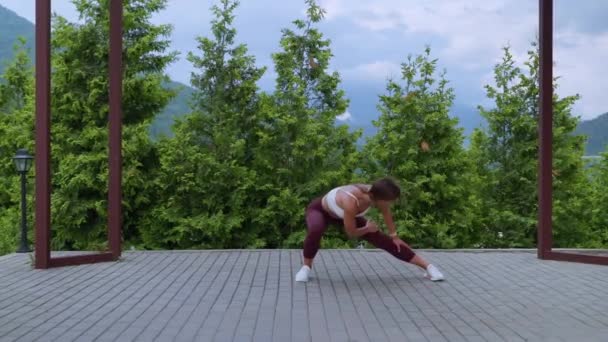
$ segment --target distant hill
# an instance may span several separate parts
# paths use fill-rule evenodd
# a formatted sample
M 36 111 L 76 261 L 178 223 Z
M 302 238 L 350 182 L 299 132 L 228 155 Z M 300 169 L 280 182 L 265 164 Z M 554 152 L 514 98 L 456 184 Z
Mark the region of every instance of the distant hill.
M 35 30 L 34 24 L 26 19 L 19 16 L 14 12 L 0 5 L 0 73 L 13 57 L 13 47 L 17 42 L 19 37 L 26 38 L 26 47 L 30 49 L 32 60 L 34 60 Z M 150 128 L 150 133 L 152 137 L 157 137 L 161 135 L 171 135 L 171 128 L 174 118 L 181 116 L 189 112 L 188 101 L 194 90 L 188 86 L 180 83 L 171 81 L 164 86 L 173 89 L 177 88 L 181 90 L 176 97 L 168 105 L 163 112 L 158 115 L 153 122 Z
M 4 7 L 0 6 L 0 71 L 4 70 L 6 63 L 12 59 L 14 55 L 13 50 L 14 45 L 18 42 L 18 38 L 22 37 L 26 39 L 26 46 L 30 49 L 32 58 L 33 57 L 34 35 L 34 25 L 27 20 L 19 16 L 14 12 Z
M 582 121 L 575 132 L 577 134 L 583 134 L 588 136 L 588 140 L 586 146 L 586 155 L 598 155 L 606 150 L 608 146 L 608 113 L 605 113 L 591 120 Z
M 163 85 L 170 89 L 178 89 L 179 91 L 177 95 L 167 106 L 162 113 L 156 116 L 150 128 L 150 133 L 153 138 L 157 138 L 163 135 L 170 136 L 173 134 L 171 128 L 174 120 L 190 112 L 189 102 L 195 90 L 192 88 L 179 82 L 171 81 Z

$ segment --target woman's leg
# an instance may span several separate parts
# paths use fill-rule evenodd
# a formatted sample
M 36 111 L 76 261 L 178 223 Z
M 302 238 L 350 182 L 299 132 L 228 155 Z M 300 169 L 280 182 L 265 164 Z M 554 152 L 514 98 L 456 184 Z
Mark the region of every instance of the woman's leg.
M 433 280 L 442 280 L 443 276 L 436 268 L 414 252 L 410 247 L 401 245 L 399 249 L 397 247 L 394 243 L 392 238 L 382 232 L 379 231 L 366 234 L 360 237 L 369 242 L 376 247 L 384 250 L 399 259 L 420 267 L 430 274 L 430 278 Z M 357 227 L 363 227 L 367 223 L 364 218 L 357 218 Z
M 396 245 L 393 242 L 392 238 L 380 231 L 372 233 L 368 233 L 361 236 L 361 240 L 362 239 L 369 242 L 376 247 L 384 250 L 388 252 L 399 259 L 409 263 L 415 260 L 419 262 L 419 258 L 415 258 L 416 255 L 411 248 L 403 246 L 398 250 Z M 363 227 L 367 224 L 367 220 L 363 217 L 356 217 L 356 223 L 358 228 Z
M 414 252 L 410 247 L 400 246 L 399 250 L 393 242 L 392 238 L 382 232 L 378 231 L 377 232 L 365 234 L 361 238 L 369 242 L 376 247 L 384 250 L 388 252 L 392 255 L 401 260 L 406 262 L 415 264 L 421 267 L 425 268 L 429 264 L 424 264 L 424 261 L 414 253 Z
M 328 219 L 322 207 L 320 198 L 311 202 L 306 211 L 307 235 L 304 241 L 303 248 L 304 265 L 296 275 L 295 279 L 298 281 L 304 282 L 308 281 L 309 274 L 312 267 L 313 260 L 319 250 L 322 237 L 328 226 Z
M 304 264 L 312 268 L 312 262 L 320 247 L 320 243 L 323 235 L 327 228 L 328 224 L 328 220 L 320 204 L 320 199 L 316 199 L 307 209 L 305 218 L 307 226 L 307 235 L 304 241 L 303 255 L 304 257 Z

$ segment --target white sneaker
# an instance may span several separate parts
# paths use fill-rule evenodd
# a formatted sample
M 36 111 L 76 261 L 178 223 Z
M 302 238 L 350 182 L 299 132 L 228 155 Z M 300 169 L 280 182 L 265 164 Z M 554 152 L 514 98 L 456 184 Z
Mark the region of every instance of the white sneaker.
M 309 278 L 309 274 L 311 270 L 310 266 L 304 265 L 300 270 L 295 276 L 295 281 L 298 282 L 307 282 Z
M 441 281 L 445 279 L 444 275 L 434 266 L 434 265 L 430 264 L 427 267 L 425 274 L 424 272 L 424 277 L 429 279 L 432 281 Z

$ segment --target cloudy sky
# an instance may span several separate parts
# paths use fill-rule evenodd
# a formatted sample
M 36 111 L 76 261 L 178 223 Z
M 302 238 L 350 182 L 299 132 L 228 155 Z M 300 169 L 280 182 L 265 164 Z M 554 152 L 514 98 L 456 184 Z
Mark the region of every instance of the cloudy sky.
M 399 65 L 408 55 L 421 53 L 427 44 L 431 45 L 433 55 L 439 59 L 440 67 L 447 69 L 447 76 L 456 90 L 456 114 L 464 121 L 476 116 L 474 107 L 485 102 L 483 85 L 492 81 L 492 68 L 502 55 L 501 47 L 509 43 L 519 63 L 523 61 L 531 42 L 537 34 L 538 16 L 538 0 L 318 0 L 327 11 L 326 18 L 320 28 L 331 41 L 335 57 L 331 66 L 341 73 L 351 104 L 349 110 L 351 122 L 365 125 L 376 115 L 375 108 L 378 94 L 383 92 L 387 77 L 399 74 Z M 608 101 L 605 95 L 608 84 L 608 22 L 605 17 L 608 13 L 608 0 L 556 0 L 555 37 L 556 74 L 562 77 L 558 91 L 561 95 L 578 93 L 583 96 L 575 108 L 575 114 L 587 119 L 608 111 Z M 271 66 L 270 54 L 278 49 L 281 28 L 289 26 L 292 20 L 304 14 L 304 0 L 242 0 L 237 12 L 236 25 L 239 31 L 238 41 L 247 43 L 260 65 Z M 195 36 L 209 34 L 209 8 L 215 2 L 208 0 L 169 0 L 167 9 L 154 17 L 156 23 L 170 23 L 174 26 L 173 48 L 183 54 L 180 61 L 171 66 L 168 72 L 175 80 L 188 83 L 191 68 L 184 55 L 195 48 Z M 31 21 L 34 17 L 34 1 L 14 0 L 0 0 L 1 4 Z M 54 0 L 52 10 L 75 21 L 77 16 L 71 4 L 66 0 Z M 273 73 L 269 72 L 263 81 L 262 87 L 269 89 L 272 85 Z

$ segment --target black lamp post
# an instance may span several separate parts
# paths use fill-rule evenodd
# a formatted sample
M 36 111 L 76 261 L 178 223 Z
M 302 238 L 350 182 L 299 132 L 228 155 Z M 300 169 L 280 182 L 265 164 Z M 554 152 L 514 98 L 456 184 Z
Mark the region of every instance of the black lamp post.
M 25 253 L 32 252 L 28 245 L 27 236 L 27 227 L 26 204 L 26 175 L 29 171 L 32 165 L 33 157 L 29 155 L 26 149 L 19 149 L 13 159 L 17 170 L 21 177 L 21 207 L 22 211 L 21 220 L 21 241 L 19 249 L 18 248 L 17 253 Z

